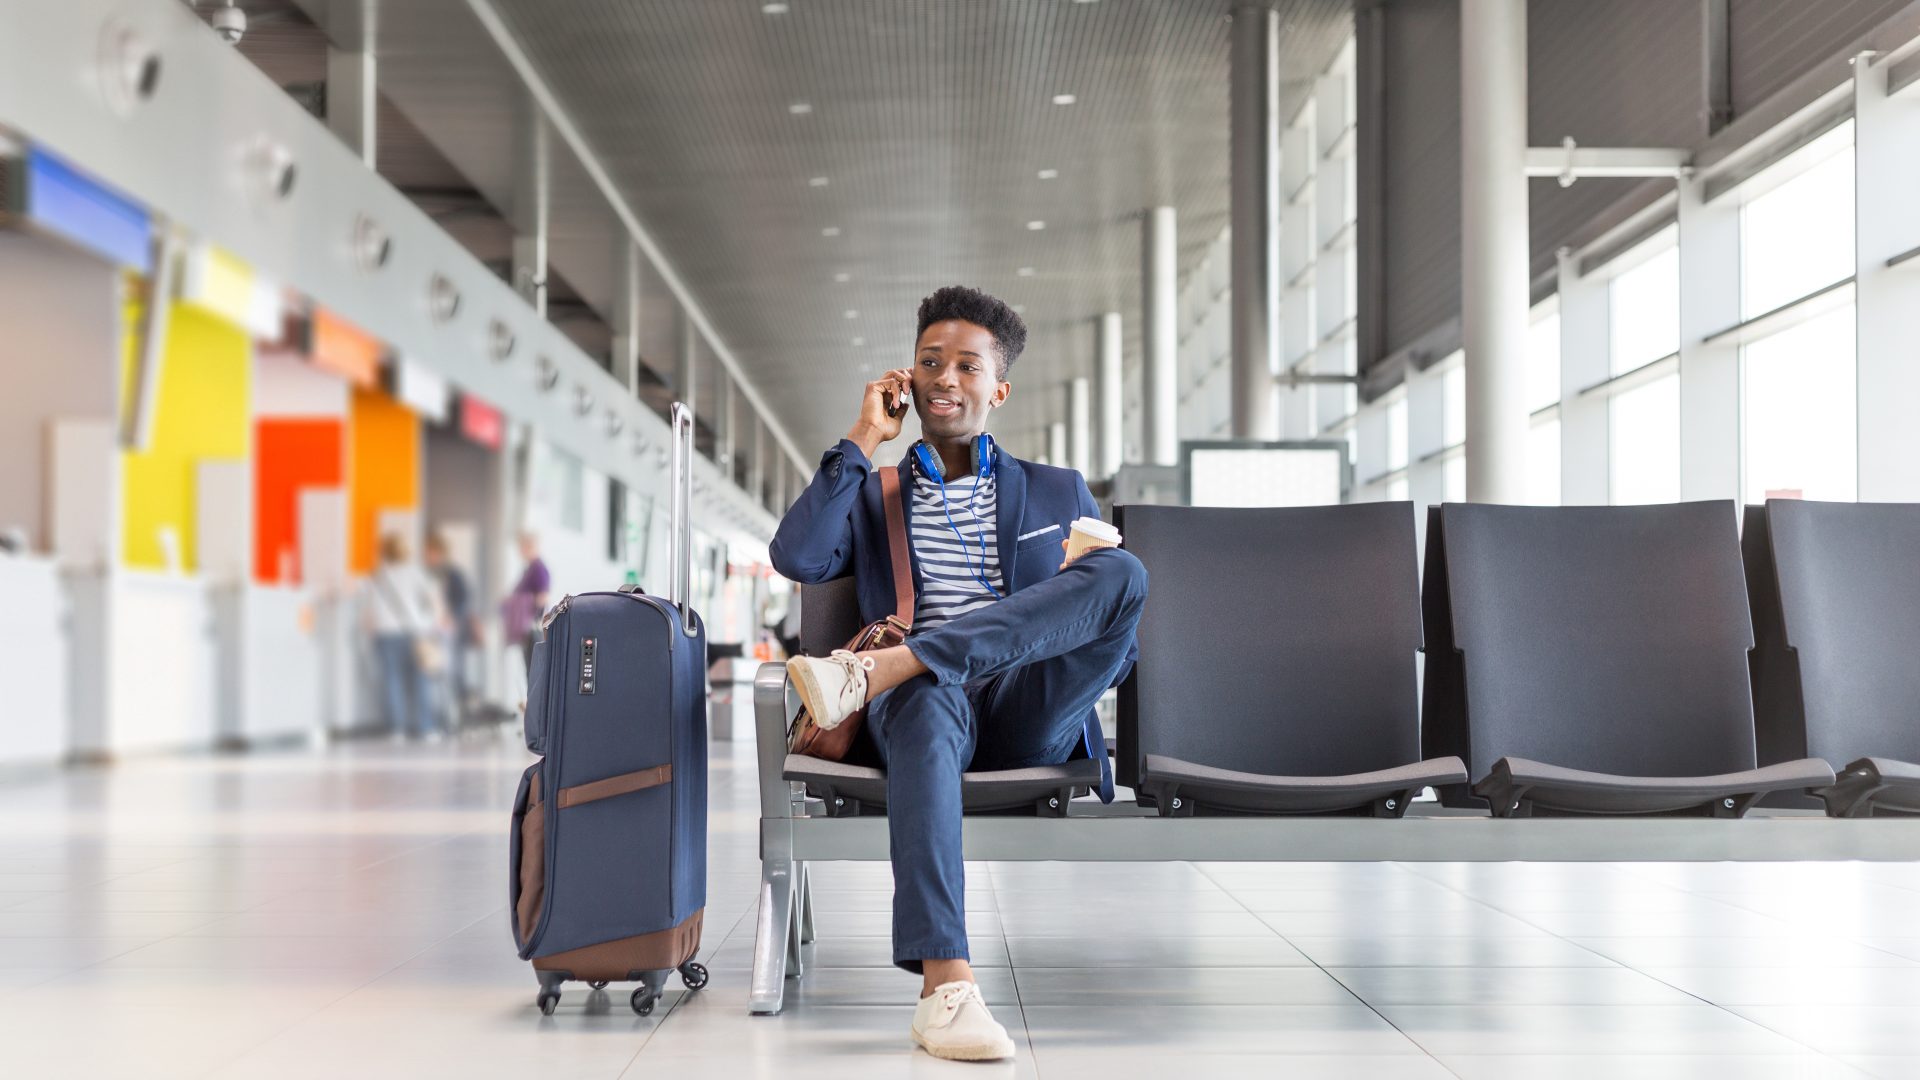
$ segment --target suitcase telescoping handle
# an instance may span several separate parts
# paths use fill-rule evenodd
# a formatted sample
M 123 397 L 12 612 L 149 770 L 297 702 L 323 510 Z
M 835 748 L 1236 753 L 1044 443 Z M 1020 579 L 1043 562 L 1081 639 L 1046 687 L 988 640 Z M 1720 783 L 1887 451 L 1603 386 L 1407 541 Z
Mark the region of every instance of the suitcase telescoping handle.
M 680 607 L 683 632 L 690 638 L 697 633 L 691 601 L 692 553 L 692 532 L 691 515 L 694 420 L 692 410 L 683 402 L 674 402 L 670 412 L 673 439 L 670 470 L 671 558 L 669 599 Z

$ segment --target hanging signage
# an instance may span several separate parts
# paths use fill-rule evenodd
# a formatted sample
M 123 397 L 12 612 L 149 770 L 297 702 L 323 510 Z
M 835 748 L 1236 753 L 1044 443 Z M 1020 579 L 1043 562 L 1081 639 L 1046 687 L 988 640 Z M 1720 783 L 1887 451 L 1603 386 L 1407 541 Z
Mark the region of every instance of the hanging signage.
M 315 365 L 345 378 L 356 386 L 370 387 L 377 385 L 383 348 L 379 342 L 350 324 L 322 309 L 315 308 L 311 315 L 309 356 Z
M 244 261 L 208 242 L 200 241 L 186 252 L 180 284 L 180 295 L 182 300 L 230 323 L 251 329 L 255 294 L 252 270 Z
M 504 418 L 500 411 L 471 395 L 462 395 L 460 402 L 460 429 L 463 435 L 472 442 L 492 450 L 499 450 L 504 442 Z
M 43 149 L 33 147 L 16 167 L 22 172 L 22 194 L 16 208 L 0 206 L 0 210 L 16 209 L 36 226 L 144 275 L 152 272 L 151 219 L 140 206 L 104 186 Z
M 420 363 L 403 355 L 398 357 L 394 366 L 394 397 L 418 414 L 440 424 L 447 422 L 450 409 L 450 389 L 445 379 Z

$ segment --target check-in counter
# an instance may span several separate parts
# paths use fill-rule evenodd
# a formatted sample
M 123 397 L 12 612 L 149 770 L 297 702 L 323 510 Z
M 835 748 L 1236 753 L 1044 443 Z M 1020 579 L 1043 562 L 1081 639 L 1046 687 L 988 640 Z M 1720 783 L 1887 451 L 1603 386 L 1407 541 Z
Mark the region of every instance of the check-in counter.
M 76 757 L 97 759 L 130 752 L 208 748 L 216 741 L 216 675 L 215 620 L 207 586 L 197 578 L 131 571 L 75 571 L 66 577 L 72 608 L 72 644 L 68 683 L 72 706 L 71 750 Z
M 67 603 L 54 562 L 33 557 L 0 558 L 0 703 L 0 766 L 51 764 L 63 759 L 67 751 L 69 624 Z
M 311 736 L 323 728 L 322 652 L 316 630 L 314 599 L 306 589 L 245 583 L 216 587 L 211 594 L 218 655 L 217 740 L 223 746 L 244 746 Z

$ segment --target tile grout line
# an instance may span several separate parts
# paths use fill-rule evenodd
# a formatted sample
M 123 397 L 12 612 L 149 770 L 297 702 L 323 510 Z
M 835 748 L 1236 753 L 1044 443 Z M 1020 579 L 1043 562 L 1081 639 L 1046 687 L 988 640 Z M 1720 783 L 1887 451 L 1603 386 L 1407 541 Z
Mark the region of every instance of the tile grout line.
M 1274 935 L 1294 949 L 1310 964 L 1341 988 L 1440 1068 L 1460 1080 L 1466 1080 L 1462 1075 L 1449 1066 L 1417 1039 L 1400 1027 L 1331 971 L 1293 943 L 1287 936 L 1251 910 L 1235 892 L 1199 866 L 1189 862 L 1189 866 L 1239 904 L 1244 912 L 1267 926 Z
M 1621 969 L 1629 971 L 1699 1002 L 1703 1005 L 1804 1048 L 1809 1054 L 1844 1065 L 1835 1058 L 1790 1036 L 1735 1011 L 1728 1007 L 1701 997 L 1637 967 L 1616 960 L 1592 948 L 1532 922 L 1526 915 L 1504 909 L 1466 893 L 1449 883 L 1433 877 L 1410 870 L 1416 876 L 1432 882 L 1477 903 L 1483 903 L 1494 910 L 1525 923 L 1560 941 L 1593 954 Z M 1663 887 L 1688 895 L 1698 895 L 1690 890 L 1678 889 L 1659 881 Z M 1628 877 L 1644 880 L 1657 880 L 1630 873 Z M 1606 1007 L 1605 1005 L 1588 1005 L 1587 1008 Z

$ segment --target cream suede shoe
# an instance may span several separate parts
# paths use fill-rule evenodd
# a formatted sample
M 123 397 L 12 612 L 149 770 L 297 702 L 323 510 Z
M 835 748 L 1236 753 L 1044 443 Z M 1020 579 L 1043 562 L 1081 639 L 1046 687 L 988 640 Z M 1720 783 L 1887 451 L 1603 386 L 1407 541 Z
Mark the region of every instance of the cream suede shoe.
M 939 985 L 931 996 L 919 999 L 910 1031 L 915 1042 L 933 1056 L 950 1060 L 983 1061 L 1007 1059 L 1015 1056 L 1015 1045 L 1002 1025 L 993 1020 L 977 985 L 972 982 L 961 981 Z
M 833 730 L 867 703 L 867 672 L 873 668 L 873 659 L 859 657 L 847 650 L 838 649 L 825 658 L 798 656 L 787 660 L 787 671 L 814 723 L 823 730 Z

